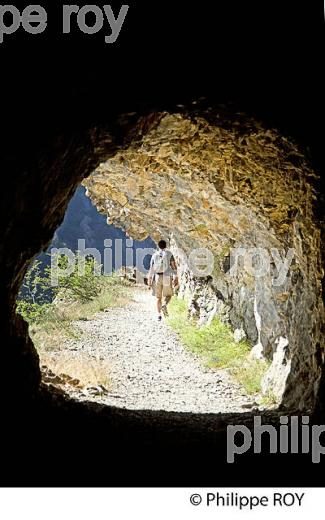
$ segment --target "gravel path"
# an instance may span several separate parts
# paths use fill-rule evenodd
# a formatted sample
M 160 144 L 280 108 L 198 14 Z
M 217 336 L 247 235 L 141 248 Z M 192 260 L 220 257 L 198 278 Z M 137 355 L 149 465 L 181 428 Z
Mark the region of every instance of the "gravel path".
M 81 321 L 76 324 L 83 332 L 81 340 L 70 342 L 69 347 L 110 362 L 110 371 L 111 387 L 108 395 L 98 396 L 95 401 L 127 409 L 140 409 L 203 413 L 234 412 L 242 412 L 249 407 L 252 400 L 231 378 L 225 370 L 216 370 L 206 369 L 198 358 L 183 347 L 176 334 L 164 321 L 158 323 L 155 308 L 155 300 L 147 290 L 135 289 L 131 301 L 126 307 L 109 309 L 96 315 L 91 321 Z

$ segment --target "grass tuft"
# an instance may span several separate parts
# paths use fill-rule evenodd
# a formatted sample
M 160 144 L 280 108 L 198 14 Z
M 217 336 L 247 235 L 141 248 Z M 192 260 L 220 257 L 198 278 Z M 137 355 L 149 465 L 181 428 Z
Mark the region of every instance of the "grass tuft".
M 183 344 L 195 354 L 201 357 L 204 365 L 213 369 L 227 369 L 249 394 L 258 394 L 261 390 L 261 380 L 269 365 L 267 362 L 249 359 L 249 355 L 251 348 L 247 341 L 243 341 L 236 343 L 233 338 L 233 334 L 230 327 L 223 323 L 219 319 L 214 318 L 211 324 L 198 328 L 197 324 L 189 320 L 187 316 L 187 303 L 183 300 L 173 298 L 170 304 L 169 309 L 170 318 L 168 319 L 168 323 L 178 334 Z

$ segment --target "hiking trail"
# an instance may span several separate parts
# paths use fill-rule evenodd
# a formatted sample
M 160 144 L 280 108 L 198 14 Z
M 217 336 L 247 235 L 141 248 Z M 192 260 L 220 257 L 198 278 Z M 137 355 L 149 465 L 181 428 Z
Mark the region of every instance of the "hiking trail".
M 96 396 L 95 400 L 104 404 L 131 409 L 164 410 L 168 411 L 201 413 L 242 412 L 254 405 L 252 396 L 247 395 L 242 387 L 235 382 L 225 369 L 214 370 L 203 366 L 202 360 L 185 348 L 181 343 L 177 335 L 164 320 L 158 322 L 154 298 L 148 290 L 136 288 L 131 291 L 131 300 L 126 306 L 108 309 L 95 315 L 91 320 L 74 322 L 83 333 L 79 340 L 71 340 L 67 341 L 69 349 L 109 362 L 111 386 L 107 395 Z

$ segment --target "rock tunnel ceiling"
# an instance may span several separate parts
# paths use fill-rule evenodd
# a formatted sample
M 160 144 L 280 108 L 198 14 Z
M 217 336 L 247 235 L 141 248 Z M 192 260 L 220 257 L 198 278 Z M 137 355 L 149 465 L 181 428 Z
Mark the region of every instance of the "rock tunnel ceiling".
M 183 110 L 178 113 L 158 112 L 141 118 L 125 140 L 125 145 L 112 157 L 101 163 L 91 176 L 84 180 L 87 192 L 100 211 L 108 216 L 109 222 L 121 227 L 134 239 L 169 237 L 175 250 L 179 248 L 187 254 L 195 248 L 206 247 L 214 254 L 213 280 L 198 280 L 191 276 L 183 256 L 179 255 L 183 273 L 183 284 L 203 285 L 205 293 L 210 295 L 205 310 L 216 312 L 234 328 L 242 330 L 254 346 L 252 354 L 273 360 L 264 382 L 266 392 L 271 392 L 288 407 L 306 409 L 314 405 L 321 373 L 323 306 L 321 294 L 322 271 L 320 253 L 320 229 L 314 215 L 314 205 L 317 195 L 313 187 L 317 177 L 300 149 L 286 137 L 241 113 L 231 115 L 215 110 L 188 113 Z M 232 251 L 242 248 L 263 248 L 270 257 L 270 269 L 266 275 L 258 277 L 243 269 L 238 269 L 234 276 L 229 274 L 229 257 Z M 274 281 L 279 263 L 286 255 L 288 250 L 293 250 L 294 254 L 288 274 L 283 283 L 276 285 Z M 280 257 L 272 256 L 271 250 L 279 251 Z

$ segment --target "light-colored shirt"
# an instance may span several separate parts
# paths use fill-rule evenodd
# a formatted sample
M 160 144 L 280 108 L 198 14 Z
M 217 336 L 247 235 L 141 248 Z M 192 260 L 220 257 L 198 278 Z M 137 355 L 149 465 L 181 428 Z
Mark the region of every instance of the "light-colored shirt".
M 172 276 L 177 274 L 175 270 L 171 266 L 171 262 L 175 262 L 174 258 L 172 254 L 169 250 L 165 249 L 160 249 L 153 254 L 150 263 L 150 272 L 153 274 L 158 274 L 162 273 L 168 276 Z

